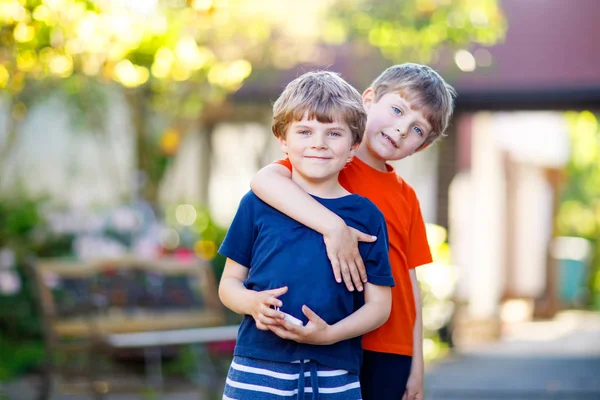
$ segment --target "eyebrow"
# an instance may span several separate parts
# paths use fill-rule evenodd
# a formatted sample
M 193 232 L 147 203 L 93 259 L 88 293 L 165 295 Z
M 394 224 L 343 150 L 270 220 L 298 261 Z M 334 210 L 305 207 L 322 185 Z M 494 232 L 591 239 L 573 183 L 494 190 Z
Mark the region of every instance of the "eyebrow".
M 329 128 L 327 129 L 329 130 L 345 130 L 347 129 L 342 126 L 335 125 Z M 300 128 L 313 129 L 315 128 L 307 125 L 296 125 L 295 128 Z

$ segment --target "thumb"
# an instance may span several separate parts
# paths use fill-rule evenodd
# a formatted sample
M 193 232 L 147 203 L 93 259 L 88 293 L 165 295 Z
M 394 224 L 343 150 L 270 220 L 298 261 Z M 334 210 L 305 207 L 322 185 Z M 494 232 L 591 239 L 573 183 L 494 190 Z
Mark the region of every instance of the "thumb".
M 319 316 L 312 310 L 307 306 L 303 304 L 302 311 L 304 314 L 310 321 L 315 322 L 322 321 L 322 318 Z
M 360 242 L 373 242 L 377 240 L 377 237 L 372 235 L 367 234 L 353 228 L 352 227 L 355 238 Z

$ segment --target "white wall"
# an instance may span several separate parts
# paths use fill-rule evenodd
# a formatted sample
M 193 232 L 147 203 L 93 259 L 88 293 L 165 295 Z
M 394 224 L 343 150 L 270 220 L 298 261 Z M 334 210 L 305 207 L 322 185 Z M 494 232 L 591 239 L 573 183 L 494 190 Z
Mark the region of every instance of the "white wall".
M 96 135 L 84 131 L 74 132 L 73 126 L 62 102 L 55 98 L 29 111 L 21 127 L 17 141 L 6 159 L 2 161 L 2 177 L 0 191 L 5 194 L 14 191 L 18 185 L 22 185 L 30 193 L 34 195 L 48 194 L 59 204 L 82 206 L 117 203 L 121 197 L 132 196 L 134 177 L 133 168 L 135 164 L 130 123 L 122 97 L 112 94 L 109 101 L 112 106 L 106 119 L 107 132 L 100 132 Z M 0 142 L 3 147 L 7 137 L 6 127 L 8 114 L 6 102 L 0 108 L 0 128 Z

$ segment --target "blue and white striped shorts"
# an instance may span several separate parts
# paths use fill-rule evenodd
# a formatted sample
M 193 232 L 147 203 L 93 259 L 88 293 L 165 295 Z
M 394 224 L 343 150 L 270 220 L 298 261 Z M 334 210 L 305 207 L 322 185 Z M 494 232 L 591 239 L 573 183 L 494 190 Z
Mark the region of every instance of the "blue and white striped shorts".
M 358 375 L 344 370 L 329 368 L 310 360 L 298 361 L 287 363 L 269 361 L 246 357 L 235 356 L 229 370 L 224 391 L 223 400 L 305 400 L 309 399 L 344 400 L 358 400 L 362 399 L 359 379 Z M 303 379 L 298 378 L 303 375 Z

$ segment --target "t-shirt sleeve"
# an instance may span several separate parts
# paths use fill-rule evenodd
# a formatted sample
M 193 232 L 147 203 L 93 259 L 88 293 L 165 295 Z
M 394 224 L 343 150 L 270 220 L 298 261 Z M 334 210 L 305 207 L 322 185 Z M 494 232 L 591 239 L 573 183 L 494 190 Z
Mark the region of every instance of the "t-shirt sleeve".
M 427 238 L 425 224 L 421 211 L 419 202 L 417 196 L 412 189 L 411 204 L 412 210 L 411 215 L 409 237 L 410 244 L 407 251 L 407 262 L 409 269 L 413 269 L 419 266 L 431 263 L 433 260 Z
M 292 171 L 292 165 L 288 157 L 284 159 L 278 160 L 273 163 L 278 164 L 279 164 L 287 168 L 291 171 Z
M 254 210 L 257 203 L 255 195 L 250 191 L 241 200 L 236 214 L 222 243 L 219 249 L 219 253 L 228 258 L 250 269 L 252 251 L 255 239 L 254 218 Z
M 373 205 L 377 212 L 376 216 L 373 220 L 374 229 L 372 231 L 376 233 L 377 240 L 371 244 L 371 248 L 364 259 L 365 268 L 367 273 L 367 279 L 369 283 L 380 286 L 395 286 L 395 282 L 392 275 L 389 257 L 389 244 L 388 240 L 387 227 L 383 216 L 375 206 Z

